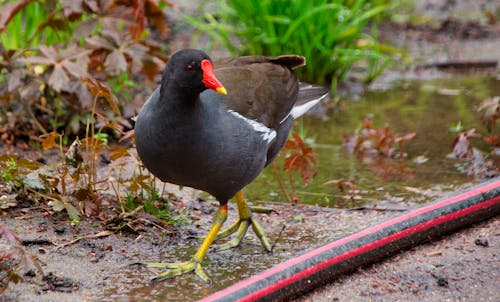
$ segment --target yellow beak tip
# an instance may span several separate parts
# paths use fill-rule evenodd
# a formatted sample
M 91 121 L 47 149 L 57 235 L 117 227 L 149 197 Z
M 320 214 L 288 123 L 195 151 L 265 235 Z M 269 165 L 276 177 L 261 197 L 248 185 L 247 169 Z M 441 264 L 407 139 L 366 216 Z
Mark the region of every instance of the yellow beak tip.
M 227 93 L 227 89 L 226 91 L 225 87 L 218 87 L 217 89 L 216 87 L 216 92 L 221 94 L 226 95 Z

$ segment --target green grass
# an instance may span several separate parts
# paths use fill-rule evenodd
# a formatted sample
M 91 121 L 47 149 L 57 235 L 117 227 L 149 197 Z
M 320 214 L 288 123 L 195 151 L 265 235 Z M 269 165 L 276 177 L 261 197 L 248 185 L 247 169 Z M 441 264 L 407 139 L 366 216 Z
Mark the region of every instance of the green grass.
M 384 1 L 352 0 L 339 1 L 315 0 L 250 0 L 246 1 L 234 0 L 220 1 L 216 2 L 215 13 L 206 13 L 200 18 L 185 16 L 185 20 L 196 27 L 199 33 L 208 34 L 213 42 L 228 49 L 234 55 L 276 55 L 294 53 L 306 56 L 308 65 L 298 71 L 300 76 L 310 82 L 318 83 L 331 82 L 334 89 L 337 81 L 343 79 L 353 64 L 362 63 L 367 67 L 365 80 L 369 81 L 376 77 L 387 64 L 394 49 L 379 44 L 376 39 L 376 32 L 369 29 L 370 21 L 392 7 Z M 209 48 L 216 45 L 207 45 Z
M 33 48 L 41 44 L 49 45 L 53 45 L 63 41 L 69 41 L 71 38 L 71 23 L 67 22 L 62 22 L 63 19 L 59 18 L 58 14 L 60 11 L 59 3 L 55 4 L 57 8 L 53 11 L 49 11 L 48 1 L 37 1 L 28 4 L 10 20 L 4 31 L 0 32 L 0 41 L 5 49 L 24 49 Z M 6 3 L 19 2 L 16 0 L 11 0 Z M 50 20 L 48 16 L 54 17 Z

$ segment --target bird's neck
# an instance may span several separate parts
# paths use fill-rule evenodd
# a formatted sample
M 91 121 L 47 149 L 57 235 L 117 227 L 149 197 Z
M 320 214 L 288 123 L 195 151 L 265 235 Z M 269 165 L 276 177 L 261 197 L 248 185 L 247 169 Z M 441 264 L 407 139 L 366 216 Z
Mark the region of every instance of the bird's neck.
M 165 105 L 173 109 L 193 109 L 199 105 L 200 93 L 192 89 L 187 88 L 179 86 L 175 81 L 171 81 L 167 80 L 162 84 L 160 92 L 160 100 L 166 100 L 167 102 Z

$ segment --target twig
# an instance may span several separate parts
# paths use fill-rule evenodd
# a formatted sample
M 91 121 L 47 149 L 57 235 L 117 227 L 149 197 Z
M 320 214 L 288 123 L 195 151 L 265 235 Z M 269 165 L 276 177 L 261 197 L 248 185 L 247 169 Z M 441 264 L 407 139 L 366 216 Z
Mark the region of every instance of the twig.
M 407 209 L 389 208 L 380 208 L 362 207 L 357 207 L 355 208 L 338 208 L 340 209 L 352 211 L 357 211 L 370 210 L 382 212 L 404 212 L 409 210 Z
M 112 181 L 110 181 L 110 183 L 114 192 L 117 197 L 119 204 L 121 208 L 122 213 L 125 213 L 126 212 L 123 206 L 123 201 L 117 189 Z
M 284 186 L 284 184 L 281 178 L 274 162 L 272 162 L 271 165 L 273 171 L 280 187 L 285 196 L 288 201 L 288 202 L 292 203 L 293 201 L 293 200 L 288 193 Z
M 286 227 L 285 223 L 284 225 L 283 223 L 282 228 L 279 233 L 275 241 L 271 247 L 271 253 L 273 252 L 274 248 L 276 245 L 278 241 L 281 237 L 282 234 Z
M 82 239 L 91 239 L 109 236 L 115 232 L 109 230 L 105 230 L 95 234 L 88 235 L 80 237 L 79 237 L 71 241 L 61 244 L 56 244 L 56 249 L 59 249 L 73 244 L 77 242 Z
M 290 169 L 288 172 L 290 186 L 291 186 L 293 197 L 293 202 L 297 202 L 295 201 L 298 200 L 298 199 L 295 186 L 293 181 L 292 172 Z

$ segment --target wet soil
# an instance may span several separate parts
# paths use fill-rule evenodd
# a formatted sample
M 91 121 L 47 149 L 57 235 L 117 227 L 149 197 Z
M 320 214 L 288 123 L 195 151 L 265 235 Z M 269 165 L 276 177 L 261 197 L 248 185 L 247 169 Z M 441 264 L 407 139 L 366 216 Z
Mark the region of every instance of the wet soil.
M 141 261 L 178 261 L 188 259 L 199 245 L 198 237 L 203 236 L 208 230 L 215 202 L 189 199 L 183 206 L 187 206 L 192 214 L 189 223 L 183 226 L 162 228 L 154 224 L 156 218 L 141 214 L 133 219 L 142 218 L 142 229 L 137 232 L 126 231 L 116 232 L 97 238 L 85 238 L 66 246 L 60 246 L 77 238 L 101 233 L 105 230 L 100 222 L 86 218 L 75 228 L 71 227 L 64 214 L 49 215 L 48 211 L 36 207 L 13 210 L 1 218 L 25 243 L 24 248 L 41 261 L 44 276 L 23 276 L 24 281 L 18 284 L 11 284 L 2 299 L 6 301 L 111 301 L 115 300 L 132 301 L 147 297 L 163 301 L 193 301 L 302 253 L 399 214 L 414 205 L 398 204 L 398 209 L 384 211 L 331 209 L 313 206 L 275 203 L 263 204 L 274 211 L 268 214 L 256 214 L 274 244 L 273 254 L 265 253 L 254 235 L 249 233 L 240 247 L 226 251 L 216 251 L 212 248 L 205 263 L 206 272 L 215 280 L 213 285 L 204 284 L 192 274 L 161 282 L 150 282 L 156 272 L 132 264 Z M 236 209 L 231 203 L 229 222 L 236 218 Z
M 360 270 L 353 274 L 340 278 L 332 284 L 303 297 L 297 301 L 392 301 L 497 301 L 500 294 L 500 246 L 499 242 L 500 230 L 500 217 L 477 225 L 434 242 L 415 247 L 381 263 Z
M 150 279 L 157 273 L 132 264 L 139 261 L 181 261 L 189 258 L 200 244 L 197 237 L 206 235 L 217 203 L 212 200 L 198 200 L 199 192 L 188 189 L 178 192 L 175 187 L 169 187 L 179 198 L 171 203 L 174 208 L 187 208 L 190 214 L 185 225 L 164 225 L 154 217 L 140 213 L 131 218 L 140 228 L 135 231 L 128 229 L 107 233 L 102 221 L 85 217 L 78 226 L 72 228 L 65 213 L 55 213 L 41 205 L 26 204 L 3 212 L 0 221 L 13 230 L 25 243 L 24 247 L 42 263 L 43 273 L 28 273 L 19 284 L 10 284 L 0 301 L 141 301 L 146 299 L 160 301 L 193 301 L 291 258 L 334 240 L 399 215 L 419 206 L 414 204 L 381 200 L 377 209 L 334 209 L 308 205 L 294 205 L 282 203 L 258 203 L 275 210 L 268 214 L 256 214 L 275 245 L 273 254 L 265 253 L 253 234 L 247 235 L 241 246 L 229 251 L 209 251 L 205 265 L 206 272 L 217 281 L 208 286 L 192 275 L 154 283 Z M 424 299 L 430 301 L 497 301 L 500 294 L 500 242 L 500 218 L 496 217 L 442 239 L 422 245 L 346 276 L 298 300 L 305 301 L 411 301 Z M 489 59 L 500 60 L 498 26 L 475 21 L 482 14 L 477 12 L 490 5 L 489 1 L 430 1 L 418 1 L 417 9 L 424 13 L 438 16 L 432 28 L 410 25 L 386 25 L 384 37 L 407 50 L 418 64 L 449 59 Z M 421 72 L 411 71 L 386 72 L 371 86 L 384 87 L 394 78 L 423 76 Z M 232 222 L 236 217 L 235 207 L 231 203 L 228 222 Z M 426 76 L 450 76 L 436 70 L 429 70 Z M 458 21 L 460 8 L 468 12 L 466 21 Z M 66 246 L 61 245 L 88 236 Z M 0 251 L 6 247 L 0 240 Z M 450 24 L 460 31 L 450 29 Z M 471 9 L 468 2 L 475 3 Z

